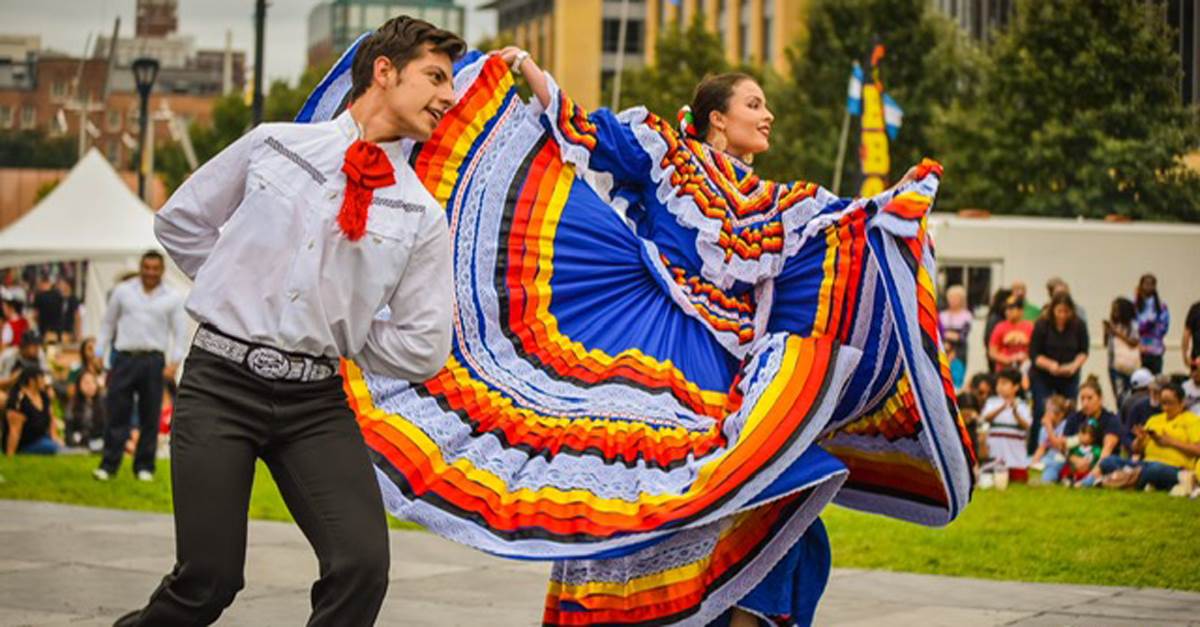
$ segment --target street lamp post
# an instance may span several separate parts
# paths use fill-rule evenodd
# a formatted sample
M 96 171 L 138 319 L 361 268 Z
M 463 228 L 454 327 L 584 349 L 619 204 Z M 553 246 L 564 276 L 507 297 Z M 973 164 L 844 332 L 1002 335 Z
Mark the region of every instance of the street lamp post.
M 138 195 L 144 202 L 146 199 L 146 180 L 152 164 L 147 164 L 147 130 L 150 122 L 149 115 L 149 97 L 159 69 L 159 62 L 155 59 L 142 57 L 134 60 L 131 66 L 140 100 L 139 132 L 140 162 L 138 172 Z

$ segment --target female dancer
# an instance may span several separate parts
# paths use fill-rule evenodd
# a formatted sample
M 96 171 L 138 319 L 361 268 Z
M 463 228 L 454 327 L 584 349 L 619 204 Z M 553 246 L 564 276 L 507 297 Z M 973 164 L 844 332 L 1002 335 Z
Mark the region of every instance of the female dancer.
M 924 222 L 941 169 L 925 162 L 898 188 L 871 199 L 840 199 L 810 182 L 776 183 L 759 179 L 745 161 L 768 146 L 771 115 L 756 83 L 738 75 L 713 78 L 698 89 L 693 126 L 685 135 L 645 110 L 585 112 L 517 49 L 470 57 L 456 69 L 457 103 L 427 143 L 413 147 L 410 160 L 419 178 L 445 206 L 455 248 L 455 346 L 441 373 L 419 385 L 368 375 L 346 362 L 347 391 L 377 470 L 388 510 L 445 537 L 503 556 L 555 561 L 543 616 L 546 625 L 709 623 L 760 619 L 779 624 L 808 624 L 827 580 L 830 548 L 817 514 L 829 501 L 927 524 L 947 524 L 968 503 L 971 487 L 969 443 L 957 414 L 937 331 L 933 257 Z M 325 119 L 345 99 L 338 87 L 339 63 L 305 106 L 300 119 Z M 524 73 L 537 97 L 528 105 L 516 94 L 510 65 Z

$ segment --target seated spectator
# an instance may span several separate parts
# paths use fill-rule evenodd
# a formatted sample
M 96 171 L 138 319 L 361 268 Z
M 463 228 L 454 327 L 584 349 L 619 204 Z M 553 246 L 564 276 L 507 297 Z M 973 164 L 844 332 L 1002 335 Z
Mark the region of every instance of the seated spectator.
M 3 320 L 0 326 L 0 348 L 17 347 L 25 332 L 29 330 L 29 324 L 23 315 L 23 303 L 18 300 L 5 299 L 0 304 L 3 311 Z
M 104 429 L 106 422 L 106 407 L 97 376 L 92 371 L 84 371 L 76 380 L 72 387 L 67 413 L 65 442 L 67 446 L 85 447 L 94 452 L 102 450 Z
M 984 459 L 987 454 L 985 450 L 981 450 L 978 435 L 979 404 L 972 392 L 960 392 L 957 396 L 957 402 L 960 416 L 968 433 L 972 448 L 976 453 L 976 460 Z
M 1005 319 L 996 324 L 989 340 L 989 356 L 995 365 L 996 372 L 1011 368 L 1020 371 L 1026 367 L 1029 359 L 1029 346 L 1034 327 L 1030 322 L 1022 319 L 1023 306 L 1021 302 L 1011 297 L 1005 306 Z
M 975 398 L 977 407 L 981 408 L 994 393 L 994 381 L 992 375 L 983 372 L 974 374 L 971 378 L 969 386 L 971 393 Z
M 999 472 L 1007 471 L 1007 480 L 1015 482 L 1027 482 L 1029 461 L 1024 444 L 1032 417 L 1027 404 L 1018 397 L 1022 378 L 1019 372 L 1010 368 L 999 372 L 996 379 L 996 395 L 990 398 L 981 411 L 981 420 L 989 425 L 987 432 L 987 444 L 993 464 Z
M 0 393 L 8 392 L 13 389 L 22 371 L 29 367 L 35 367 L 44 373 L 49 372 L 50 368 L 45 352 L 42 347 L 40 336 L 34 330 L 28 330 L 22 335 L 18 350 L 7 349 L 0 354 Z
M 1043 483 L 1054 483 L 1062 479 L 1061 474 L 1067 462 L 1065 452 L 1067 448 L 1066 438 L 1063 434 L 1066 416 L 1071 412 L 1071 404 L 1069 400 L 1059 395 L 1053 395 L 1047 401 L 1042 421 L 1043 425 L 1039 439 L 1039 446 L 1031 460 L 1030 466 L 1042 471 L 1041 479 Z
M 1170 319 L 1168 308 L 1157 292 L 1157 282 L 1154 274 L 1145 274 L 1140 278 L 1135 297 L 1136 321 L 1142 365 L 1155 374 L 1161 374 L 1163 367 L 1163 356 L 1165 349 L 1164 339 L 1169 329 Z
M 1103 341 L 1107 349 L 1108 366 L 1110 381 L 1119 407 L 1129 392 L 1131 374 L 1141 366 L 1138 337 L 1136 333 L 1134 303 L 1127 298 L 1119 297 L 1113 301 L 1109 319 L 1103 321 L 1104 333 Z
M 1032 364 L 1029 377 L 1033 396 L 1033 416 L 1040 418 L 1043 411 L 1044 401 L 1052 394 L 1059 394 L 1074 399 L 1079 390 L 1079 373 L 1088 356 L 1089 340 L 1085 324 L 1076 316 L 1074 304 L 1069 295 L 1060 291 L 1053 299 L 1034 326 L 1029 348 L 1029 354 Z M 1041 424 L 1035 422 L 1028 445 L 1031 453 L 1035 448 Z
M 1068 460 L 1070 464 L 1071 481 L 1078 487 L 1089 487 L 1095 484 L 1096 478 L 1094 472 L 1101 458 L 1102 450 L 1100 443 L 1102 435 L 1098 421 L 1094 419 L 1088 419 L 1081 428 L 1078 435 L 1070 439 L 1071 447 L 1068 451 Z
M 1196 365 L 1191 368 L 1189 379 L 1182 383 L 1181 388 L 1185 394 L 1184 403 L 1190 412 L 1200 415 L 1200 365 Z
M 1099 467 L 1105 475 L 1104 482 L 1105 487 L 1120 488 L 1134 486 L 1141 490 L 1151 485 L 1154 489 L 1171 490 L 1172 495 L 1181 496 L 1189 494 L 1194 490 L 1194 472 L 1200 453 L 1200 417 L 1186 410 L 1183 404 L 1183 391 L 1177 383 L 1167 383 L 1159 393 L 1163 412 L 1150 418 L 1143 427 L 1136 427 L 1133 449 L 1143 457 L 1139 462 L 1116 457 L 1103 458 Z
M 1101 460 L 1119 455 L 1121 428 L 1118 417 L 1103 407 L 1103 394 L 1098 378 L 1091 374 L 1081 385 L 1078 396 L 1078 409 L 1067 417 L 1062 434 L 1068 438 L 1079 434 L 1085 424 L 1090 420 L 1096 420 L 1100 430 Z M 1093 481 L 1099 481 L 1101 473 L 1099 466 L 1092 471 Z M 1072 447 L 1075 442 L 1067 441 Z
M 945 293 L 947 308 L 939 313 L 939 320 L 948 351 L 952 347 L 958 358 L 965 364 L 968 356 L 968 340 L 973 320 L 973 315 L 967 307 L 967 300 L 965 288 L 960 285 L 949 286 Z
M 51 414 L 51 399 L 46 387 L 46 375 L 34 365 L 22 370 L 16 384 L 10 394 L 6 406 L 6 427 L 3 431 L 3 444 L 6 456 L 11 457 L 16 453 L 29 454 L 55 454 L 61 449 L 61 441 Z
M 1133 427 L 1143 425 L 1151 416 L 1160 412 L 1158 401 L 1158 385 L 1155 377 L 1148 369 L 1140 368 L 1130 376 L 1130 392 L 1126 399 L 1119 406 L 1118 414 L 1121 425 L 1121 444 L 1123 449 L 1132 453 Z

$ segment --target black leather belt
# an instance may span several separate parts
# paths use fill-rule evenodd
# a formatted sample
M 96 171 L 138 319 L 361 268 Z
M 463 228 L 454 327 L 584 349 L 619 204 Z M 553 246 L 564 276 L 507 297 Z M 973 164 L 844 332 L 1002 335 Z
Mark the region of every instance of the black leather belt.
M 243 366 L 256 375 L 268 380 L 279 380 L 309 382 L 321 381 L 336 376 L 339 364 L 333 359 L 283 351 L 270 346 L 246 342 L 226 335 L 209 325 L 200 326 L 193 341 L 194 346 Z

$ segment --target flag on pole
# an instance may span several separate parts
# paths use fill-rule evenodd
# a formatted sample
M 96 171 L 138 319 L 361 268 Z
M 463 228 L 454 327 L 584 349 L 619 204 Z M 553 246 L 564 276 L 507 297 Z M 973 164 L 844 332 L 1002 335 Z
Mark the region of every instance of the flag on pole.
M 887 135 L 891 139 L 895 139 L 902 124 L 903 115 L 903 111 L 896 101 L 889 95 L 884 92 L 883 97 L 884 116 Z
M 885 54 L 884 46 L 876 45 L 871 54 L 871 80 L 863 85 L 862 94 L 861 136 L 859 154 L 863 179 L 859 192 L 859 197 L 870 197 L 882 192 L 887 187 L 887 180 L 890 169 L 889 142 L 885 119 L 885 102 L 887 98 L 880 74 L 880 64 Z
M 853 65 L 848 87 L 847 104 L 847 109 L 851 115 L 861 115 L 862 111 L 862 92 L 864 76 L 861 66 L 856 60 Z

